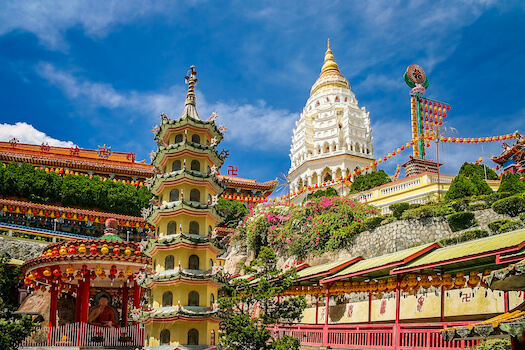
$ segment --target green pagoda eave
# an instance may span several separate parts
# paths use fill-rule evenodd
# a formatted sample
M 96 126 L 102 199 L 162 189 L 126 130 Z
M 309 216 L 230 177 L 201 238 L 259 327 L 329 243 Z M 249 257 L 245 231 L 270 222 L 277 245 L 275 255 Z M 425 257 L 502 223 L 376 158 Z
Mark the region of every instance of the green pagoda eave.
M 151 257 L 151 253 L 155 248 L 160 247 L 169 247 L 175 245 L 179 243 L 185 243 L 193 245 L 209 245 L 218 251 L 218 249 L 214 246 L 209 237 L 195 234 L 183 233 L 179 233 L 175 234 L 167 235 L 153 239 L 149 239 L 146 244 L 142 249 L 142 253 L 146 255 Z
M 152 205 L 144 213 L 144 220 L 154 226 L 158 225 L 158 218 L 164 216 L 176 216 L 179 214 L 195 213 L 194 214 L 208 215 L 219 221 L 222 219 L 222 214 L 216 210 L 215 205 L 205 203 L 182 200 L 170 202 L 160 205 Z
M 181 170 L 169 172 L 169 173 L 155 175 L 151 178 L 150 182 L 147 186 L 150 191 L 157 195 L 159 194 L 159 190 L 162 184 L 168 182 L 173 182 L 185 178 L 192 180 L 199 181 L 206 181 L 212 185 L 219 194 L 227 187 L 227 185 L 218 180 L 217 176 L 214 174 L 208 174 L 201 172 L 193 170 L 187 169 L 181 169 Z
M 165 157 L 174 153 L 175 152 L 179 153 L 181 152 L 188 151 L 200 155 L 208 155 L 219 169 L 222 165 L 226 157 L 222 157 L 213 146 L 209 146 L 191 142 L 186 140 L 176 144 L 172 144 L 167 146 L 159 146 L 157 151 L 154 154 L 152 158 L 152 164 L 155 166 L 160 166 Z
M 184 269 L 180 268 L 180 269 L 167 270 L 151 274 L 148 273 L 144 274 L 144 278 L 138 282 L 141 287 L 146 288 L 150 288 L 151 284 L 157 282 L 164 282 L 182 280 L 188 281 L 199 280 L 209 280 L 218 283 L 215 272 L 211 270 L 206 271 L 204 270 L 198 270 Z
M 160 320 L 165 319 L 172 319 L 174 320 L 180 317 L 189 318 L 200 318 L 215 317 L 219 321 L 218 317 L 216 316 L 218 313 L 218 308 L 214 308 L 199 306 L 169 306 L 167 307 L 161 307 L 152 309 L 148 311 L 144 310 L 139 314 L 137 321 L 144 323 L 148 323 L 152 319 Z
M 180 118 L 172 120 L 162 120 L 161 124 L 158 130 L 154 136 L 155 140 L 159 141 L 164 139 L 170 129 L 174 129 L 183 128 L 187 126 L 192 126 L 194 127 L 207 129 L 212 136 L 216 137 L 218 144 L 223 138 L 223 134 L 216 125 L 214 121 L 204 121 L 193 117 L 187 114 L 183 114 Z

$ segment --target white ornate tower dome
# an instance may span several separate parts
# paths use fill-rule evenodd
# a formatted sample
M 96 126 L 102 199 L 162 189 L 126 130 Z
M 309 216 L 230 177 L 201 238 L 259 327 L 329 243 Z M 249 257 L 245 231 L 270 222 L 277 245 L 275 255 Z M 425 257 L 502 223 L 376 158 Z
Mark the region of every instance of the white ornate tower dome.
M 312 85 L 310 96 L 293 131 L 292 142 L 290 153 L 291 165 L 288 176 L 291 192 L 296 192 L 307 186 L 318 187 L 349 175 L 357 168 L 369 166 L 373 158 L 373 142 L 369 114 L 364 107 L 360 108 L 348 81 L 340 72 L 328 40 L 328 45 L 320 75 L 316 82 Z M 337 190 L 347 191 L 343 186 L 336 186 Z

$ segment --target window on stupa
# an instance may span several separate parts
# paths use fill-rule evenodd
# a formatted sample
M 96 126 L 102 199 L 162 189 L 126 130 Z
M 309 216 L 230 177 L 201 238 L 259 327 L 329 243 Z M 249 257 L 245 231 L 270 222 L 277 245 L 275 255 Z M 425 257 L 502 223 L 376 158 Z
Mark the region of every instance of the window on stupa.
M 174 189 L 170 191 L 170 202 L 177 201 L 179 200 L 179 191 L 178 189 Z
M 176 135 L 175 139 L 175 143 L 179 143 L 183 141 L 183 135 L 181 134 L 177 134 L 179 135 Z
M 199 293 L 196 291 L 191 291 L 188 295 L 188 306 L 199 306 Z
M 198 171 L 200 171 L 200 162 L 197 160 L 192 160 L 191 165 L 191 170 Z
M 195 143 L 200 144 L 200 136 L 196 134 L 193 134 L 192 137 L 192 142 Z
M 175 160 L 172 165 L 172 171 L 177 171 L 181 169 L 181 161 L 179 160 Z
M 208 204 L 211 204 L 212 200 L 211 194 L 208 194 Z
M 162 306 L 165 307 L 169 306 L 173 306 L 173 295 L 171 291 L 168 291 L 164 293 L 162 297 Z
M 165 329 L 163 329 L 160 333 L 160 345 L 170 345 L 170 334 L 169 330 Z
M 199 234 L 199 223 L 195 221 L 191 221 L 189 225 L 189 233 L 192 234 Z
M 190 192 L 190 201 L 199 202 L 200 202 L 200 191 L 197 189 L 192 189 Z
M 153 269 L 156 270 L 156 258 L 153 262 Z
M 215 297 L 213 293 L 211 293 L 210 296 L 210 307 L 212 307 L 215 301 Z
M 174 259 L 173 255 L 167 255 L 165 259 L 165 270 L 174 269 Z
M 192 329 L 188 331 L 188 345 L 198 345 L 199 332 L 195 329 Z
M 167 226 L 167 234 L 169 235 L 176 234 L 176 232 L 177 226 L 176 221 L 170 221 Z
M 215 332 L 213 329 L 211 332 L 210 341 L 210 345 L 215 345 Z
M 189 258 L 189 269 L 198 270 L 199 268 L 199 257 L 196 255 L 191 255 Z
M 213 258 L 212 260 L 210 257 L 209 264 L 210 269 L 214 268 L 213 267 Z

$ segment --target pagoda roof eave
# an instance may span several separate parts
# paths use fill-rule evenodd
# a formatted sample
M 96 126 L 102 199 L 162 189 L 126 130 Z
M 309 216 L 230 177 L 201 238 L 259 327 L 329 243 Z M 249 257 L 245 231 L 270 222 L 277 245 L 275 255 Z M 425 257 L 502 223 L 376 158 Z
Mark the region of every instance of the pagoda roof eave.
M 227 186 L 227 185 L 220 181 L 215 174 L 208 174 L 188 169 L 180 169 L 182 170 L 175 171 L 168 173 L 162 174 L 158 174 L 153 177 L 150 184 L 148 185 L 148 189 L 157 195 L 162 192 L 165 186 L 173 184 L 174 186 L 180 179 L 187 179 L 200 182 L 204 181 L 212 187 L 218 192 L 222 192 Z
M 195 318 L 200 318 L 213 317 L 218 313 L 218 309 L 211 309 L 207 307 L 193 306 L 195 307 L 185 306 L 172 306 L 170 307 L 162 307 L 156 308 L 150 311 L 142 311 L 139 316 L 138 321 L 145 323 L 150 319 L 171 319 L 180 317 Z
M 211 284 L 217 287 L 221 285 L 216 280 L 216 275 L 214 271 L 195 270 L 185 269 L 175 269 L 173 270 L 163 271 L 159 273 L 152 274 L 146 273 L 142 279 L 137 283 L 145 288 L 150 288 L 154 285 L 161 285 L 165 284 L 172 285 L 174 281 L 181 282 L 187 284 Z
M 200 156 L 204 155 L 219 168 L 225 162 L 225 157 L 223 157 L 218 153 L 216 149 L 210 146 L 205 146 L 192 143 L 187 141 L 182 142 L 177 144 L 168 145 L 167 147 L 159 146 L 152 159 L 152 165 L 161 167 L 164 166 L 166 161 L 170 155 L 174 155 L 172 151 L 177 151 L 176 156 L 179 157 L 187 153 L 191 155 Z
M 157 206 L 150 207 L 145 215 L 145 220 L 151 223 L 155 226 L 157 225 L 159 220 L 163 217 L 170 216 L 177 214 L 176 212 L 191 214 L 197 216 L 207 216 L 216 221 L 217 222 L 223 218 L 216 209 L 214 205 L 181 200 L 177 201 L 171 202 Z
M 197 128 L 202 128 L 207 130 L 211 136 L 217 137 L 217 142 L 220 142 L 223 138 L 223 133 L 219 130 L 214 121 L 205 121 L 198 119 L 192 117 L 184 114 L 180 118 L 172 120 L 163 120 L 158 130 L 154 136 L 156 140 L 161 140 L 166 141 L 167 137 L 172 133 L 177 131 L 180 128 L 187 126 L 193 126 Z
M 160 248 L 170 249 L 177 245 L 186 244 L 194 248 L 196 244 L 202 246 L 204 250 L 207 247 L 211 248 L 214 252 L 218 253 L 219 249 L 215 247 L 208 237 L 206 236 L 197 235 L 185 233 L 178 233 L 180 234 L 175 234 L 163 236 L 156 239 L 152 239 L 148 240 L 142 251 L 143 254 L 150 256 L 156 252 L 156 250 Z
M 246 179 L 230 176 L 222 175 L 218 175 L 218 178 L 229 187 L 236 187 L 254 189 L 269 191 L 273 191 L 277 186 L 279 182 L 277 178 L 273 180 L 261 183 L 254 180 Z

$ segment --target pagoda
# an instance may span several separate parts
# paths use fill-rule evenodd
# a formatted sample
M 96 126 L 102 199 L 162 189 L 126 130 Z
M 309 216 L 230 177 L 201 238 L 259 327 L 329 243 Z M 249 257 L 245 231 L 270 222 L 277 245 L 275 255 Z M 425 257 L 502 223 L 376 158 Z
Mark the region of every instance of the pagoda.
M 287 177 L 291 192 L 304 193 L 291 200 L 295 203 L 301 203 L 307 193 L 304 189 L 312 190 L 326 186 L 332 186 L 339 192 L 346 194 L 348 189 L 343 185 L 333 186 L 350 176 L 353 182 L 352 172 L 365 166 L 368 172 L 370 163 L 374 160 L 372 130 L 369 114 L 364 107 L 359 108 L 357 99 L 351 89 L 348 80 L 341 74 L 328 41 L 323 65 L 319 77 L 312 87 L 309 97 L 293 132 L 290 154 L 291 165 Z
M 220 285 L 215 277 L 218 249 L 211 240 L 211 236 L 221 217 L 215 208 L 218 196 L 227 186 L 217 179 L 217 172 L 226 158 L 226 152 L 217 153 L 216 147 L 223 137 L 224 128 L 215 126 L 215 113 L 206 121 L 201 120 L 196 109 L 194 88 L 197 81 L 195 69 L 192 65 L 186 79 L 189 86 L 184 110 L 179 119 L 171 120 L 163 113 L 161 125 L 153 130 L 159 148 L 151 156 L 155 174 L 146 184 L 154 196 L 150 207 L 143 212 L 144 219 L 156 228 L 154 235 L 144 246 L 143 253 L 152 258 L 153 266 L 140 277 L 140 285 L 148 290 L 149 304 L 140 313 L 137 319 L 145 325 L 145 346 L 152 349 L 160 346 L 173 346 L 177 349 L 215 348 L 220 320 L 217 315 L 217 290 Z

